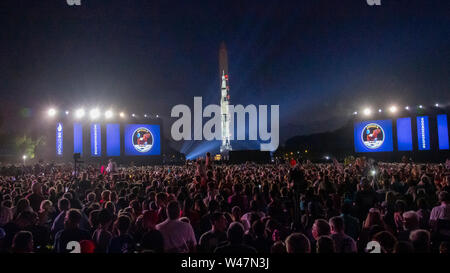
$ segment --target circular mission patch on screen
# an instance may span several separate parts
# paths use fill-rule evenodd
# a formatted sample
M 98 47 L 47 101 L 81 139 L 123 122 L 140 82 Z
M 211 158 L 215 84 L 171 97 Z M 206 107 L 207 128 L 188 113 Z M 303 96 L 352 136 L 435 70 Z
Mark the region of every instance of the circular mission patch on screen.
M 383 143 L 385 138 L 385 136 L 383 128 L 379 125 L 375 123 L 370 123 L 364 127 L 361 134 L 361 138 L 363 143 L 367 148 L 372 149 L 376 149 L 380 147 Z
M 139 152 L 143 153 L 147 152 L 152 148 L 153 144 L 153 137 L 152 133 L 148 129 L 144 127 L 140 127 L 135 130 L 132 137 L 132 143 L 134 148 Z

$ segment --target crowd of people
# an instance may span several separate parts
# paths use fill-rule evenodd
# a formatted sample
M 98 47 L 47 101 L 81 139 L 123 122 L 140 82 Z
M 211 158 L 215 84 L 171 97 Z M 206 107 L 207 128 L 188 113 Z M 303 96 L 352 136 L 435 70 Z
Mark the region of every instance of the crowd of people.
M 217 164 L 207 155 L 204 160 L 189 162 L 182 166 L 165 166 L 117 167 L 111 163 L 107 166 L 85 166 L 75 171 L 71 165 L 39 164 L 31 166 L 0 166 L 0 252 L 27 253 L 33 252 L 132 253 L 150 252 L 155 253 L 348 253 L 380 252 L 385 253 L 449 253 L 450 236 L 450 164 L 380 163 L 358 157 L 354 162 L 318 164 L 292 161 L 287 163 L 259 164 L 250 163 L 235 165 Z

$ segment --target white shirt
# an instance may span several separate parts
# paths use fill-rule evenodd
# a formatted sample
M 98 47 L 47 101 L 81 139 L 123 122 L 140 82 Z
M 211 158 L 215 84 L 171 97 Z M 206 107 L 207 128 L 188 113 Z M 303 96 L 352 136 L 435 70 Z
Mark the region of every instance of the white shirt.
M 167 220 L 157 225 L 156 224 L 156 229 L 160 231 L 163 237 L 164 241 L 164 249 L 166 252 L 177 253 L 189 253 L 189 245 L 196 245 L 196 240 L 194 232 L 192 227 L 190 224 L 183 222 L 179 220 L 173 220 L 167 219 Z
M 450 220 L 450 204 L 442 204 L 439 206 L 437 206 L 432 209 L 430 216 L 430 221 L 437 221 L 438 219 L 449 220 Z

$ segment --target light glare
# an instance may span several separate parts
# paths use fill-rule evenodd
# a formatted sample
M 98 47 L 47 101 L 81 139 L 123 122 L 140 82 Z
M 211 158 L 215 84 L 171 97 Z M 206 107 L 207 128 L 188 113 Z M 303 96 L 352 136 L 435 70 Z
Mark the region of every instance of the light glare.
M 365 116 L 366 115 L 367 116 L 371 114 L 372 112 L 370 108 L 365 108 L 363 112 Z
M 81 108 L 77 110 L 76 109 L 75 116 L 78 120 L 79 119 L 83 117 L 84 117 L 85 113 L 85 110 Z
M 105 113 L 105 117 L 108 119 L 113 117 L 113 113 L 112 110 L 107 110 Z
M 48 111 L 48 115 L 51 117 L 54 117 L 56 114 L 56 109 L 52 108 L 51 107 Z

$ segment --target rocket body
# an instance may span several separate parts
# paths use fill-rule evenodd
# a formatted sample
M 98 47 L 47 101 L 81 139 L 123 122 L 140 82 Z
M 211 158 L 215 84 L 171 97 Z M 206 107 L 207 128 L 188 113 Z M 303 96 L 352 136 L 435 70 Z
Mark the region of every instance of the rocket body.
M 228 60 L 226 47 L 223 42 L 220 47 L 219 54 L 219 68 L 221 79 L 221 98 L 220 102 L 221 108 L 221 116 L 222 138 L 222 143 L 220 149 L 220 153 L 226 154 L 232 150 L 230 141 L 231 139 L 231 132 L 230 128 L 231 124 L 231 119 L 229 111 L 229 105 L 230 97 L 229 93 L 228 70 Z

